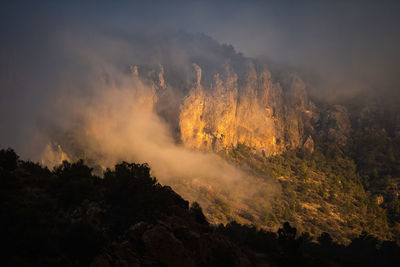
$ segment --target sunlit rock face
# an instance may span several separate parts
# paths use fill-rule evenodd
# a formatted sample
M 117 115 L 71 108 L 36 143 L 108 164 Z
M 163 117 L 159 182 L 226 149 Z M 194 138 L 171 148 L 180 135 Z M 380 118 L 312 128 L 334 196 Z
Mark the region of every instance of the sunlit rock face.
M 255 152 L 266 156 L 281 153 L 290 148 L 298 147 L 305 142 L 304 129 L 305 125 L 311 126 L 310 120 L 315 116 L 315 108 L 308 99 L 304 83 L 296 74 L 288 75 L 282 83 L 273 81 L 271 74 L 265 66 L 257 67 L 251 62 L 247 62 L 244 74 L 240 78 L 228 64 L 223 73 L 216 73 L 209 87 L 202 85 L 201 68 L 195 64 L 197 76 L 194 85 L 189 94 L 184 100 L 180 110 L 180 134 L 183 144 L 188 147 L 203 150 L 221 152 L 235 146 L 240 143 L 252 148 Z

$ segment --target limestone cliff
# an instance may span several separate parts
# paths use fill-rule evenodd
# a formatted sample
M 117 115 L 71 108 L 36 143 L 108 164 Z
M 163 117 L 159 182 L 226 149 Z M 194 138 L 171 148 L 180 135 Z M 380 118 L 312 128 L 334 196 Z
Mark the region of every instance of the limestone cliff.
M 202 85 L 201 69 L 198 65 L 194 65 L 197 75 L 193 87 L 181 105 L 179 117 L 181 140 L 185 146 L 202 150 L 223 151 L 235 146 L 240 143 L 252 148 L 255 152 L 267 156 L 283 152 L 288 149 L 297 147 L 303 144 L 308 136 L 304 136 L 304 127 L 309 124 L 315 113 L 315 107 L 308 99 L 304 83 L 298 75 L 292 73 L 281 83 L 273 81 L 271 74 L 265 66 L 260 67 L 249 61 L 246 65 L 245 73 L 241 77 L 227 64 L 223 73 L 216 73 L 211 84 L 207 87 Z

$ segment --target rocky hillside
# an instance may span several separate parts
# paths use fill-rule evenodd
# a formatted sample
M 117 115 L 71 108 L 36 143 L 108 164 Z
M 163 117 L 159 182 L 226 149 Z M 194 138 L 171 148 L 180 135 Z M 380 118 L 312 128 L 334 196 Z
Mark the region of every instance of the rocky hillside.
M 187 148 L 197 151 L 215 152 L 228 161 L 240 166 L 250 177 L 257 177 L 250 182 L 262 189 L 268 187 L 274 188 L 275 195 L 272 199 L 261 191 L 238 199 L 202 181 L 194 185 L 179 177 L 170 185 L 187 198 L 201 203 L 208 218 L 213 223 L 227 223 L 233 220 L 243 223 L 251 223 L 269 230 L 276 230 L 283 221 L 289 221 L 302 231 L 307 231 L 317 236 L 323 232 L 329 232 L 335 240 L 346 243 L 365 230 L 383 239 L 399 239 L 400 230 L 399 169 L 400 164 L 399 129 L 399 118 L 393 110 L 386 110 L 384 104 L 375 101 L 361 101 L 356 99 L 347 103 L 335 104 L 312 100 L 308 93 L 308 83 L 294 72 L 271 71 L 267 64 L 259 60 L 247 58 L 227 45 L 221 45 L 207 36 L 180 33 L 158 37 L 150 36 L 131 39 L 133 46 L 143 53 L 126 62 L 132 65 L 123 74 L 130 77 L 133 84 L 138 81 L 150 90 L 134 96 L 143 107 L 142 112 L 155 113 L 167 124 L 176 144 L 182 144 Z M 69 129 L 64 133 L 51 136 L 55 149 L 50 149 L 51 158 L 58 163 L 65 159 L 76 160 L 83 157 L 95 167 L 98 159 L 105 156 L 102 149 L 87 152 L 91 139 L 85 140 L 87 131 L 75 133 Z M 94 147 L 101 147 L 102 143 L 96 143 Z M 103 133 L 96 132 L 95 138 Z M 101 130 L 108 133 L 107 128 Z
M 236 221 L 255 224 L 270 229 L 277 229 L 278 224 L 288 220 L 300 229 L 317 235 L 325 231 L 341 242 L 348 243 L 351 238 L 359 234 L 365 229 L 383 239 L 398 239 L 397 223 L 383 215 L 387 211 L 381 204 L 375 205 L 375 198 L 384 196 L 374 194 L 372 187 L 365 187 L 365 183 L 368 178 L 360 176 L 361 166 L 356 166 L 360 155 L 354 155 L 354 146 L 364 146 L 360 139 L 352 138 L 355 132 L 364 137 L 373 132 L 363 129 L 354 122 L 363 118 L 362 114 L 351 111 L 343 105 L 315 104 L 308 97 L 305 84 L 297 74 L 290 74 L 281 82 L 273 81 L 270 73 L 265 66 L 257 66 L 249 60 L 241 77 L 227 64 L 223 73 L 216 73 L 213 79 L 203 85 L 202 68 L 194 63 L 195 76 L 192 87 L 184 97 L 178 109 L 179 118 L 176 135 L 185 146 L 196 150 L 213 151 L 230 161 L 249 171 L 255 176 L 261 177 L 260 186 L 266 181 L 277 181 L 280 187 L 280 192 L 272 202 L 272 210 L 268 207 L 261 207 L 256 199 L 245 203 L 247 211 L 242 210 L 243 203 L 226 199 L 221 195 L 212 191 L 204 193 L 207 187 L 191 188 L 192 193 L 185 195 L 190 198 L 197 195 L 195 199 L 204 205 L 206 213 L 213 223 Z M 167 92 L 168 82 L 160 71 L 157 76 L 158 82 L 146 81 L 154 84 L 155 92 Z M 172 185 L 180 192 L 185 192 L 190 185 L 176 184 Z M 154 106 L 166 95 L 158 94 Z M 388 198 L 397 203 L 398 196 Z

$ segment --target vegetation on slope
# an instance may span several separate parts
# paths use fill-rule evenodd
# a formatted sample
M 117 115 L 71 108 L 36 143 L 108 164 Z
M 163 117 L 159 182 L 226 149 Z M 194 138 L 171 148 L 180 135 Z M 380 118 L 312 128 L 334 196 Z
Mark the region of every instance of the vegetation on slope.
M 335 243 L 327 232 L 320 235 L 316 244 L 307 233 L 300 234 L 287 223 L 275 233 L 233 223 L 216 227 L 209 225 L 198 203 L 193 203 L 189 209 L 188 203 L 167 186 L 160 185 L 155 178 L 150 176 L 150 170 L 147 165 L 126 163 L 117 164 L 114 170 L 107 170 L 102 179 L 91 174 L 92 170 L 81 161 L 70 163 L 66 162 L 51 171 L 35 163 L 19 160 L 13 150 L 0 150 L 0 209 L 1 223 L 0 232 L 4 246 L 2 252 L 2 266 L 112 266 L 116 265 L 131 266 L 256 266 L 265 263 L 278 266 L 307 265 L 365 265 L 394 264 L 400 249 L 394 242 L 381 241 L 365 233 L 353 240 L 348 247 Z
M 267 179 L 275 179 L 280 183 L 282 195 L 273 201 L 273 209 L 262 218 L 254 223 L 267 228 L 275 227 L 284 221 L 288 221 L 295 225 L 302 231 L 310 232 L 315 238 L 323 232 L 328 232 L 337 241 L 347 243 L 363 231 L 367 232 L 386 240 L 400 240 L 400 205 L 398 186 L 400 174 L 399 170 L 400 162 L 400 147 L 398 142 L 383 135 L 371 135 L 354 139 L 347 146 L 343 146 L 317 139 L 314 151 L 312 153 L 306 148 L 288 151 L 281 155 L 266 158 L 253 153 L 249 147 L 240 144 L 229 152 L 228 158 L 239 164 L 248 168 Z

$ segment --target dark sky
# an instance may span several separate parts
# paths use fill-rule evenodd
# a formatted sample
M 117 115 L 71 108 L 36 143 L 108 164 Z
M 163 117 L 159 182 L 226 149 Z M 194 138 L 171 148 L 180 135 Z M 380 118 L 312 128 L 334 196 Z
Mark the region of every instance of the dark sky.
M 62 66 L 70 63 L 71 59 L 65 55 L 70 39 L 78 32 L 90 39 L 93 34 L 104 32 L 108 33 L 137 31 L 151 32 L 183 30 L 190 33 L 202 32 L 222 43 L 229 43 L 246 56 L 267 58 L 284 66 L 290 66 L 316 76 L 318 88 L 317 95 L 335 100 L 355 94 L 377 90 L 384 93 L 398 95 L 400 82 L 400 4 L 396 1 L 318 1 L 117 1 L 69 1 L 65 4 L 58 1 L 12 1 L 0 3 L 0 146 L 21 146 L 21 139 L 26 138 L 25 125 L 34 123 L 36 114 L 51 97 L 55 83 L 61 74 Z
M 203 32 L 222 42 L 230 43 L 238 50 L 247 56 L 266 57 L 278 62 L 308 68 L 329 79 L 332 75 L 337 76 L 337 83 L 351 79 L 360 84 L 367 79 L 370 86 L 380 86 L 383 82 L 387 86 L 397 86 L 397 77 L 399 73 L 400 4 L 396 1 L 369 1 L 365 0 L 355 1 L 317 1 L 312 1 L 78 1 L 66 4 L 50 1 L 45 2 L 35 1 L 29 5 L 22 3 L 10 5 L 4 4 L 0 10 L 1 20 L 2 43 L 9 41 L 14 44 L 38 41 L 39 31 L 46 36 L 62 31 L 67 28 L 99 30 L 106 31 L 141 29 L 147 31 L 160 31 L 182 29 L 190 33 Z

